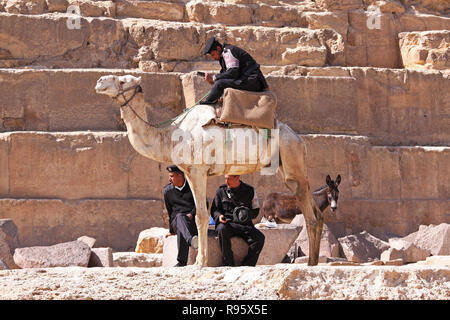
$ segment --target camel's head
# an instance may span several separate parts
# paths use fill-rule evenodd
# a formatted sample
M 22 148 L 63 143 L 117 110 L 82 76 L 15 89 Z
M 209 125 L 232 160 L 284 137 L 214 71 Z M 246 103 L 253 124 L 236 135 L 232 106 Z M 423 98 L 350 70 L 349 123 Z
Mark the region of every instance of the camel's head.
M 95 89 L 97 93 L 101 94 L 105 94 L 111 97 L 117 97 L 119 94 L 134 88 L 139 85 L 140 85 L 141 81 L 141 77 L 135 77 L 131 75 L 120 76 L 112 75 L 104 76 L 99 78 L 96 84 Z

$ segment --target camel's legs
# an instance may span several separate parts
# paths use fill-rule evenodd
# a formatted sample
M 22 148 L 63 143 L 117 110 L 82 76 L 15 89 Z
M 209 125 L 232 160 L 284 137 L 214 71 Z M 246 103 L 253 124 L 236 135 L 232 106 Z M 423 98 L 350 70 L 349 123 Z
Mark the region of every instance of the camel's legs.
M 197 227 L 198 233 L 198 252 L 196 260 L 195 265 L 206 266 L 207 264 L 208 256 L 207 235 L 209 220 L 209 214 L 207 209 L 206 200 L 206 195 L 207 177 L 205 173 L 201 169 L 192 168 L 189 173 L 186 173 L 186 178 L 190 185 L 192 191 L 196 206 L 196 217 L 195 219 Z
M 292 131 L 288 129 L 280 131 L 280 156 L 281 164 L 279 168 L 279 172 L 286 185 L 299 201 L 300 207 L 305 219 L 309 240 L 309 256 L 308 265 L 317 265 L 319 256 L 321 235 L 323 226 L 323 217 L 322 213 L 317 206 L 311 194 L 306 169 L 306 149 L 304 143 L 301 138 Z

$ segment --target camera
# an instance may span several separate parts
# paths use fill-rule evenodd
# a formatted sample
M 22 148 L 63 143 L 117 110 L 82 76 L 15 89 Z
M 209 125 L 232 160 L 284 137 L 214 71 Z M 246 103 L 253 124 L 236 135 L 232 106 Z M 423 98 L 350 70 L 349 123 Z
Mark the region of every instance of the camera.
M 236 223 L 245 224 L 249 223 L 251 221 L 250 210 L 248 207 L 243 206 L 239 206 L 233 209 L 233 219 L 232 221 Z

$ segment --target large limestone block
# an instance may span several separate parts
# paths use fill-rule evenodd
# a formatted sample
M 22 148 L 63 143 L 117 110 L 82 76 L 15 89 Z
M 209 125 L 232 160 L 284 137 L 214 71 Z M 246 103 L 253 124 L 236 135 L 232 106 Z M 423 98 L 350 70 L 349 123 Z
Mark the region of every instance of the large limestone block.
M 148 228 L 157 226 L 161 227 L 165 226 L 163 215 L 163 204 L 161 200 L 106 200 L 69 200 L 47 199 L 0 199 L 0 218 L 13 217 L 20 232 L 20 239 L 22 246 L 47 246 L 56 243 L 67 242 L 86 234 L 94 236 L 97 240 L 96 245 L 100 247 L 110 247 L 118 251 L 135 250 L 136 241 L 142 228 Z
M 137 52 L 136 46 L 128 40 L 127 32 L 120 20 L 116 20 L 104 18 L 90 18 L 78 17 L 79 27 L 73 22 L 74 27 L 69 28 L 67 17 L 48 14 L 38 15 L 21 15 L 0 13 L 0 37 L 6 40 L 2 42 L 2 48 L 8 50 L 14 59 L 20 59 L 36 65 L 62 68 L 79 67 L 92 67 L 130 68 L 138 64 L 133 59 Z
M 345 66 L 366 66 L 386 68 L 399 68 L 401 65 L 398 53 L 397 32 L 398 34 L 395 17 L 390 13 L 376 13 L 369 11 L 355 10 L 349 12 L 349 27 L 345 44 Z
M 117 75 L 124 75 L 125 71 L 109 70 L 1 70 L 0 75 L 2 82 L 0 90 L 4 104 L 0 110 L 0 131 L 27 130 L 53 131 L 88 130 L 119 130 L 120 106 L 104 95 L 97 94 L 94 89 L 97 81 L 101 76 L 112 74 Z M 142 77 L 143 99 L 148 109 L 152 110 L 150 122 L 155 123 L 160 123 L 180 113 L 183 105 L 181 80 L 177 74 L 152 74 L 134 71 L 130 71 L 125 73 Z M 10 119 L 16 119 L 15 123 Z
M 265 235 L 265 243 L 258 260 L 257 265 L 271 265 L 279 263 L 282 261 L 293 242 L 300 232 L 300 227 L 288 225 L 278 225 L 278 228 L 257 228 Z M 222 256 L 218 239 L 215 234 L 214 230 L 208 230 L 208 266 L 215 267 L 222 265 Z M 162 267 L 173 267 L 177 262 L 176 258 L 178 250 L 177 247 L 177 236 L 169 236 L 164 240 L 163 259 Z M 248 252 L 248 244 L 242 239 L 234 236 L 231 240 L 231 244 L 234 256 L 235 265 L 240 265 Z M 189 249 L 188 265 L 194 264 L 197 256 L 197 250 Z
M 112 249 L 110 248 L 91 248 L 91 252 L 90 261 L 89 259 L 88 267 L 112 267 L 114 266 L 113 261 L 113 256 Z
M 8 0 L 4 1 L 4 10 L 9 13 L 24 14 L 42 14 L 45 10 L 46 0 Z
M 379 260 L 382 252 L 389 248 L 389 244 L 381 240 L 376 238 L 370 234 L 365 231 L 361 232 L 361 233 L 340 238 L 338 240 L 341 245 L 344 254 L 347 260 L 360 263 L 361 262 L 367 262 L 377 260 Z
M 148 47 L 152 49 L 152 58 L 157 61 L 192 60 L 202 57 L 202 49 L 210 36 L 217 36 L 220 41 L 233 44 L 244 48 L 259 64 L 280 65 L 293 62 L 282 61 L 282 56 L 284 52 L 297 48 L 310 47 L 315 50 L 327 50 L 327 61 L 343 50 L 343 37 L 333 30 L 311 30 L 304 28 L 290 28 L 286 30 L 282 28 L 274 28 L 253 26 L 247 27 L 224 26 L 218 25 L 204 25 L 200 27 L 191 23 L 165 23 L 154 21 L 122 21 L 128 29 L 131 37 L 139 47 Z M 294 59 L 299 66 L 304 64 L 322 66 L 323 59 L 311 62 L 309 57 L 300 56 Z M 178 46 L 173 47 L 175 41 Z
M 195 1 L 190 1 L 186 6 L 186 10 L 189 20 L 206 24 L 220 23 L 230 25 L 240 25 L 251 24 L 252 20 L 252 10 L 250 7 L 241 5 L 230 5 L 225 3 L 215 2 L 206 2 L 197 0 Z
M 59 267 L 76 266 L 87 267 L 88 265 L 91 253 L 91 248 L 83 242 L 75 240 L 70 242 L 62 243 L 51 246 L 42 246 L 19 248 L 15 250 L 14 257 L 15 263 L 22 268 L 40 268 Z
M 400 259 L 406 263 L 411 263 L 424 260 L 430 255 L 430 251 L 422 249 L 410 242 L 402 240 L 391 240 L 390 238 L 389 242 L 390 248 L 381 253 L 381 260 L 386 261 Z
M 421 224 L 438 224 L 449 220 L 446 215 L 450 209 L 450 202 L 445 199 L 438 199 L 434 200 L 430 199 L 421 200 L 415 199 L 406 200 L 396 199 L 382 201 L 375 199 L 345 199 L 346 196 L 341 190 L 337 214 L 333 216 L 329 215 L 324 216 L 327 224 L 333 231 L 336 237 L 342 237 L 348 234 L 353 234 L 365 230 L 378 238 L 386 241 L 390 238 L 395 237 L 404 237 L 417 230 Z
M 316 2 L 321 8 L 334 11 L 335 10 L 350 10 L 361 9 L 363 8 L 363 4 L 362 0 L 317 0 Z
M 450 68 L 450 31 L 435 31 L 413 32 L 405 32 L 399 33 L 399 43 L 403 66 L 406 68 L 417 69 L 421 69 L 421 68 L 442 70 Z
M 113 261 L 114 267 L 140 267 L 144 268 L 155 267 L 160 267 L 162 264 L 162 255 L 164 254 L 158 253 L 151 253 L 153 254 L 146 253 L 124 252 L 114 252 L 113 255 Z
M 131 17 L 149 19 L 163 20 L 176 21 L 183 21 L 185 8 L 184 4 L 175 2 L 169 3 L 166 1 L 134 1 L 127 0 L 123 1 L 116 1 L 116 15 L 119 17 Z
M 168 234 L 169 230 L 165 228 L 153 227 L 154 228 L 147 229 L 140 232 L 135 251 L 137 253 L 163 253 L 163 242 L 166 235 Z
M 405 241 L 409 241 L 414 243 L 418 247 L 430 251 L 432 255 L 450 255 L 450 223 L 442 223 L 438 225 L 431 224 L 429 225 L 420 225 L 419 230 L 403 238 Z
M 138 154 L 130 144 L 126 133 L 120 132 L 88 132 L 54 133 L 18 132 L 4 134 L 12 136 L 9 145 L 9 190 L 8 194 L 17 197 L 56 198 L 68 199 L 97 198 L 155 198 L 160 197 L 163 183 L 159 176 L 155 177 L 152 172 L 159 171 L 159 164 Z

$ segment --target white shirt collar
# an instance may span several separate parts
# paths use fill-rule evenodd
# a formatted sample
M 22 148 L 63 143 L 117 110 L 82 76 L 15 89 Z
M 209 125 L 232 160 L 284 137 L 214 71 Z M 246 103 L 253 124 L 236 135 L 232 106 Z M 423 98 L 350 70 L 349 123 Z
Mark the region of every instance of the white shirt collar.
M 186 183 L 186 179 L 184 179 L 184 183 L 181 187 L 173 186 L 180 191 L 185 187 Z

